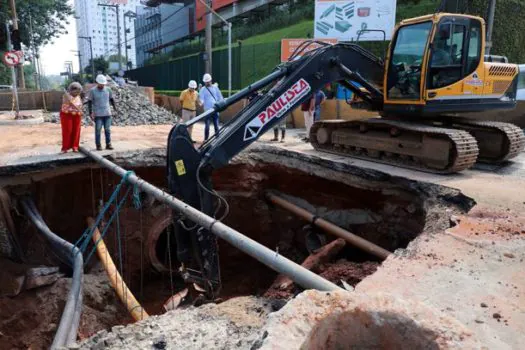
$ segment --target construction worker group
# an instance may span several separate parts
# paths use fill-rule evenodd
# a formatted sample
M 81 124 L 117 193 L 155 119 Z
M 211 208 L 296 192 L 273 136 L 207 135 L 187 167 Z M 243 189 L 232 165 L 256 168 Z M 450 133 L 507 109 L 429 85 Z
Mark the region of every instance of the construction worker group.
M 202 107 L 205 112 L 213 108 L 216 103 L 223 100 L 222 94 L 217 84 L 212 84 L 212 76 L 207 73 L 203 75 L 202 81 L 204 84 L 197 93 L 198 86 L 196 80 L 190 80 L 188 84 L 188 88 L 181 92 L 179 99 L 182 109 L 182 121 L 186 123 L 196 116 L 197 108 Z M 321 105 L 327 99 L 322 90 L 318 90 L 313 94 L 303 103 L 301 107 L 305 121 L 306 133 L 306 137 L 302 140 L 309 141 L 309 130 L 314 121 L 320 120 L 320 115 Z M 216 112 L 206 117 L 205 124 L 204 141 L 209 138 L 210 123 L 212 122 L 214 127 L 215 135 L 218 136 L 219 132 L 219 113 Z M 281 130 L 281 142 L 284 142 L 286 131 L 286 117 L 281 122 L 274 127 L 274 137 L 272 141 L 279 141 L 279 130 Z M 189 125 L 188 130 L 191 138 L 193 127 Z M 258 93 L 255 93 L 252 98 Z
M 194 80 L 189 81 L 187 89 L 182 91 L 179 98 L 182 109 L 182 118 L 183 122 L 187 122 L 196 116 L 197 107 L 202 106 L 205 112 L 213 108 L 216 103 L 223 100 L 223 96 L 217 84 L 212 84 L 212 75 L 205 73 L 202 80 L 204 84 L 197 93 L 197 82 Z M 207 140 L 209 137 L 210 122 L 213 123 L 215 135 L 218 136 L 219 132 L 219 115 L 217 111 L 207 117 L 205 120 L 205 135 L 204 139 Z M 187 129 L 191 137 L 192 134 L 192 128 L 191 126 Z

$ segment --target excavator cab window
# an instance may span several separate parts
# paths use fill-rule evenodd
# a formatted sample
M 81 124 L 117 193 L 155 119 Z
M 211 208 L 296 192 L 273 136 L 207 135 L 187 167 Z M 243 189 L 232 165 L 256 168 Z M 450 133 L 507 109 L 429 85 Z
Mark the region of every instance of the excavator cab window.
M 467 70 L 466 75 L 473 73 L 479 65 L 481 59 L 482 41 L 482 34 L 481 23 L 476 20 L 471 20 L 469 35 L 468 55 L 467 60 Z
M 432 28 L 431 21 L 400 27 L 396 33 L 395 40 L 391 55 L 387 84 L 388 98 L 400 100 L 419 100 L 421 93 L 420 87 L 422 70 L 421 67 L 426 51 L 428 38 Z
M 447 22 L 439 25 L 433 42 L 430 63 L 430 72 L 429 87 L 432 89 L 440 88 L 461 80 L 463 71 L 463 62 L 464 44 L 466 39 L 467 29 L 464 25 Z
M 478 65 L 481 57 L 481 25 L 479 21 L 466 19 L 446 18 L 439 23 L 432 45 L 429 71 L 428 88 L 435 89 L 451 85 L 459 81 L 474 71 Z

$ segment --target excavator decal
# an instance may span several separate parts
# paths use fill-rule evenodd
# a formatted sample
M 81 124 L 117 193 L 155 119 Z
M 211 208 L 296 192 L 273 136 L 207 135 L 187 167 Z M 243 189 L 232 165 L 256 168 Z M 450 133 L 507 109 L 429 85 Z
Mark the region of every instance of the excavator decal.
M 281 118 L 289 111 L 291 107 L 304 97 L 311 91 L 311 87 L 305 79 L 302 78 L 294 84 L 277 99 L 272 103 L 263 111 L 246 124 L 244 135 L 244 141 L 246 141 L 257 137 L 262 127 L 274 118 Z

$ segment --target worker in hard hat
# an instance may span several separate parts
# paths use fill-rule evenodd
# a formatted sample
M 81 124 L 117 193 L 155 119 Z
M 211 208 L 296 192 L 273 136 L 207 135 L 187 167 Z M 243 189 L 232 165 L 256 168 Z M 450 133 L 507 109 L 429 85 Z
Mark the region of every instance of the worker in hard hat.
M 104 128 L 106 145 L 106 149 L 111 150 L 113 149 L 111 142 L 111 133 L 110 131 L 112 114 L 111 112 L 110 103 L 112 105 L 115 111 L 117 111 L 117 109 L 113 98 L 111 89 L 107 85 L 107 78 L 101 74 L 96 77 L 97 85 L 91 89 L 88 94 L 88 104 L 90 116 L 95 123 L 95 141 L 97 150 L 102 150 L 100 133 L 103 126 Z
M 199 98 L 204 108 L 205 112 L 213 108 L 216 103 L 223 100 L 223 97 L 218 87 L 212 84 L 212 76 L 206 72 L 203 77 L 204 86 L 200 89 L 199 94 Z M 209 127 L 210 121 L 213 121 L 215 135 L 218 135 L 219 131 L 219 114 L 216 112 L 209 116 L 205 120 L 205 140 L 209 139 Z
M 181 104 L 182 110 L 182 119 L 185 123 L 189 121 L 196 116 L 196 112 L 197 106 L 201 104 L 200 99 L 199 101 L 199 96 L 196 90 L 197 88 L 197 82 L 194 80 L 190 80 L 188 84 L 188 88 L 182 91 L 179 98 Z M 192 135 L 192 125 L 188 129 L 191 138 Z

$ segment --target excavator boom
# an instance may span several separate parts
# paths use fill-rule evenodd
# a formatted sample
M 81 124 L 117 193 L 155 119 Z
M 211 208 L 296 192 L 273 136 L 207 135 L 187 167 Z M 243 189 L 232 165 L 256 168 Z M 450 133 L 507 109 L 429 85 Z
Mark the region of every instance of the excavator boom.
M 227 202 L 212 189 L 211 174 L 213 170 L 227 165 L 231 159 L 284 119 L 287 115 L 315 92 L 330 83 L 337 82 L 351 90 L 365 108 L 379 113 L 383 118 L 355 122 L 333 121 L 316 122 L 309 132 L 312 145 L 318 150 L 375 160 L 433 172 L 446 173 L 464 170 L 473 165 L 480 154 L 496 161 L 504 161 L 520 152 L 525 142 L 522 132 L 511 125 L 466 122 L 457 118 L 457 113 L 509 108 L 515 106 L 517 66 L 503 63 L 484 62 L 484 24 L 481 18 L 463 15 L 437 14 L 404 21 L 397 27 L 385 62 L 360 46 L 350 43 L 326 44 L 299 57 L 300 52 L 292 56 L 292 60 L 279 66 L 270 75 L 223 101 L 216 103 L 215 107 L 187 123 L 175 125 L 169 134 L 167 158 L 168 182 L 171 193 L 203 212 L 220 220 L 227 214 Z M 221 285 L 218 252 L 216 238 L 205 228 L 193 225 L 181 217 L 176 217 L 175 228 L 178 259 L 183 264 L 182 275 L 187 281 L 197 283 L 211 298 L 218 293 Z M 259 94 L 247 106 L 221 128 L 219 133 L 196 149 L 187 131 L 187 127 L 255 93 Z M 476 140 L 476 135 L 489 141 Z M 299 49 L 306 49 L 307 43 Z

